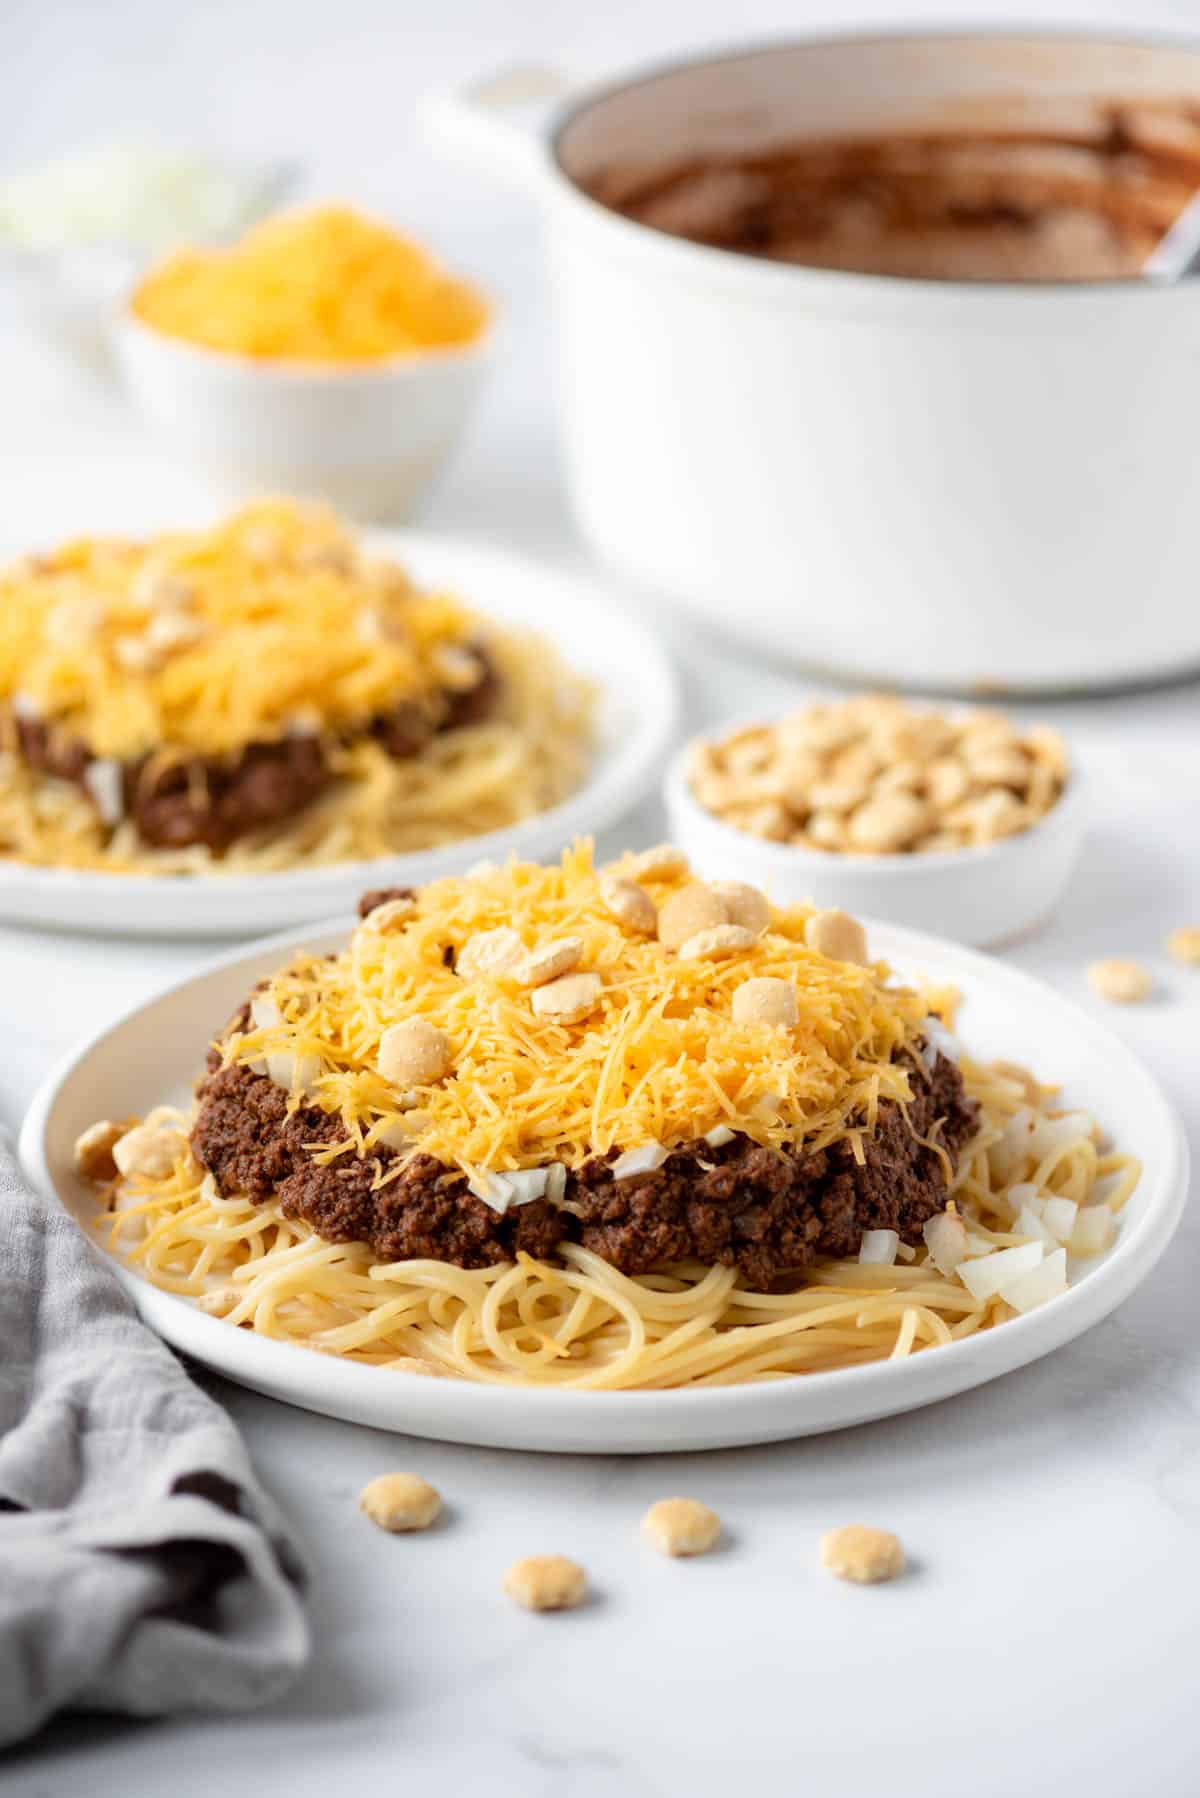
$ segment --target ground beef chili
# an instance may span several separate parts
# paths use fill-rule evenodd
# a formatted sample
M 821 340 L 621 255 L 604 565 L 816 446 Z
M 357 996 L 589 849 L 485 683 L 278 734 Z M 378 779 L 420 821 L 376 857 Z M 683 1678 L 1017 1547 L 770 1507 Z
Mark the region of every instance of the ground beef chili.
M 464 1177 L 425 1155 L 416 1155 L 384 1186 L 375 1183 L 398 1163 L 396 1153 L 382 1146 L 362 1159 L 351 1151 L 321 1167 L 305 1145 L 337 1141 L 343 1134 L 340 1117 L 309 1106 L 288 1115 L 285 1091 L 241 1064 L 221 1067 L 214 1052 L 192 1134 L 193 1150 L 225 1194 L 242 1193 L 258 1203 L 278 1195 L 285 1215 L 305 1222 L 329 1241 L 363 1241 L 384 1261 L 431 1257 L 472 1269 L 510 1260 L 518 1250 L 549 1257 L 564 1239 L 578 1241 L 626 1274 L 644 1273 L 661 1262 L 689 1259 L 738 1267 L 753 1287 L 764 1288 L 821 1258 L 853 1255 L 867 1230 L 893 1228 L 906 1243 L 919 1241 L 922 1227 L 946 1202 L 943 1158 L 920 1138 L 938 1141 L 953 1158 L 975 1128 L 976 1106 L 965 1094 L 957 1066 L 939 1056 L 930 1075 L 914 1064 L 910 1105 L 882 1102 L 860 1165 L 845 1142 L 816 1153 L 768 1149 L 740 1136 L 716 1149 L 700 1141 L 674 1150 L 660 1169 L 617 1182 L 612 1175 L 616 1149 L 569 1174 L 564 1211 L 540 1200 L 499 1215 L 468 1192 Z M 245 1010 L 231 1028 L 245 1027 Z
M 562 1239 L 564 1218 L 542 1199 L 501 1216 L 467 1192 L 464 1178 L 425 1155 L 414 1157 L 399 1176 L 375 1192 L 374 1181 L 396 1162 L 395 1154 L 384 1146 L 363 1160 L 351 1152 L 324 1166 L 315 1163 L 306 1146 L 334 1141 L 344 1135 L 340 1117 L 306 1106 L 287 1116 L 287 1094 L 268 1079 L 232 1064 L 211 1075 L 201 1088 L 201 1102 L 191 1141 L 198 1159 L 212 1172 L 222 1193 L 242 1192 L 257 1203 L 278 1195 L 285 1216 L 302 1219 L 329 1241 L 365 1241 L 385 1260 L 432 1258 L 475 1269 L 511 1259 L 520 1248 L 540 1257 L 552 1254 Z
M 182 757 L 167 762 L 148 756 L 123 765 L 123 804 L 143 843 L 160 848 L 180 848 L 201 844 L 220 855 L 240 837 L 295 816 L 327 788 L 333 777 L 324 746 L 314 734 L 296 733 L 278 741 L 252 743 L 236 755 Z M 439 732 L 483 720 L 499 702 L 500 682 L 492 659 L 482 646 L 469 646 L 480 670 L 478 684 L 466 690 L 438 690 L 426 701 L 408 701 L 370 723 L 369 731 L 396 760 L 414 756 Z M 37 772 L 73 783 L 92 798 L 86 774 L 95 758 L 85 743 L 34 718 L 14 718 L 15 746 L 26 763 Z
M 278 742 L 253 744 L 235 757 L 192 757 L 163 762 L 144 756 L 122 768 L 123 810 L 134 822 L 141 840 L 156 847 L 183 847 L 201 843 L 220 854 L 239 836 L 292 815 L 312 801 L 328 783 L 330 777 L 321 743 L 311 735 L 293 735 Z M 16 719 L 16 745 L 27 765 L 49 776 L 74 783 L 92 798 L 87 777 L 95 758 L 85 744 L 38 719 Z
M 93 758 L 84 744 L 39 719 L 14 715 L 15 744 L 18 752 L 30 767 L 49 776 L 83 786 L 87 768 Z
M 220 854 L 241 836 L 293 816 L 319 795 L 332 779 L 323 747 L 317 737 L 297 734 L 273 743 L 253 744 L 235 758 L 193 758 L 156 769 L 150 761 L 127 771 L 125 785 L 126 807 L 143 841 L 155 846 L 175 848 L 201 844 Z

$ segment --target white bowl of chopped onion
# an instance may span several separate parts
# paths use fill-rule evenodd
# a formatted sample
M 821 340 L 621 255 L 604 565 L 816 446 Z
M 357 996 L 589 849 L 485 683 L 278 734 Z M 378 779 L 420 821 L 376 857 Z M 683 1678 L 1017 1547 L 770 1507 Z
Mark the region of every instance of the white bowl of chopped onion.
M 86 148 L 9 176 L 0 185 L 0 269 L 5 319 L 92 367 L 111 373 L 110 321 L 122 295 L 149 260 L 181 242 L 219 242 L 249 226 L 280 203 L 297 184 L 300 169 L 293 161 L 249 162 L 201 149 L 179 149 L 150 142 L 118 141 Z
M 361 521 L 402 522 L 411 518 L 457 447 L 480 394 L 493 353 L 497 329 L 494 303 L 489 302 L 489 323 L 473 341 L 356 364 L 326 364 L 264 359 L 207 348 L 156 331 L 123 306 L 114 339 L 128 389 L 145 421 L 171 455 L 197 470 L 225 499 L 236 500 L 270 491 L 326 501 Z
M 1076 764 L 1062 794 L 1047 815 L 1017 833 L 980 846 L 908 853 L 861 854 L 766 840 L 717 817 L 696 799 L 689 776 L 691 743 L 676 755 L 665 776 L 664 793 L 672 840 L 684 850 L 698 871 L 709 877 L 742 880 L 765 888 L 776 903 L 806 901 L 888 921 L 977 947 L 995 947 L 1043 925 L 1060 901 L 1079 857 L 1086 829 L 1085 783 Z

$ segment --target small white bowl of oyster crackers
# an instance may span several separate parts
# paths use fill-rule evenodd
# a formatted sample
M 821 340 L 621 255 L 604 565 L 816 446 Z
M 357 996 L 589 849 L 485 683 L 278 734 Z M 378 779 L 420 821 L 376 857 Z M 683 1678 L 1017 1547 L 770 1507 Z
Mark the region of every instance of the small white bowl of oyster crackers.
M 672 838 L 707 876 L 763 885 L 777 904 L 803 900 L 901 924 L 975 946 L 996 946 L 1042 925 L 1054 911 L 1077 863 L 1087 825 L 1080 770 L 1056 731 L 1017 724 L 991 708 L 927 708 L 885 694 L 810 702 L 774 718 L 727 724 L 685 744 L 667 771 L 664 788 Z

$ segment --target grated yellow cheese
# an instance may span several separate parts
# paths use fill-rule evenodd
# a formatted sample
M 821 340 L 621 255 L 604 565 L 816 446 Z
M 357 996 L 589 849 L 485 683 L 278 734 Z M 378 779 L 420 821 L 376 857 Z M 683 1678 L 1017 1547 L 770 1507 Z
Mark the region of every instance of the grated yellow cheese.
M 367 1148 L 382 1137 L 396 1147 L 408 1106 L 418 1120 L 411 1146 L 475 1176 L 561 1162 L 572 1168 L 613 1146 L 677 1145 L 722 1124 L 773 1147 L 805 1140 L 815 1148 L 873 1127 L 879 1100 L 911 1097 L 903 1051 L 913 1047 L 929 1008 L 919 993 L 885 983 L 888 969 L 834 961 L 804 946 L 808 906 L 772 910 L 770 926 L 751 948 L 722 961 L 687 960 L 625 930 L 604 904 L 589 844 L 576 844 L 555 867 L 519 863 L 433 883 L 420 891 L 412 917 L 384 928 L 365 920 L 344 952 L 331 961 L 302 955 L 268 984 L 280 1021 L 233 1037 L 223 1048 L 227 1059 L 256 1063 L 268 1055 L 292 1074 L 291 1108 L 310 1102 L 342 1116 L 349 1144 Z M 530 992 L 514 976 L 463 978 L 447 961 L 478 932 L 503 925 L 516 929 L 526 949 L 574 936 L 584 945 L 580 967 L 602 977 L 602 999 L 593 1015 L 568 1025 L 534 1014 Z M 442 1082 L 400 1095 L 376 1069 L 382 1033 L 392 1024 L 417 1015 L 440 1027 L 450 1044 L 450 1072 Z M 796 990 L 800 1021 L 791 1029 L 734 1022 L 731 998 L 742 981 L 759 975 L 786 979 Z M 688 878 L 679 871 L 645 883 L 659 903 Z M 322 1160 L 347 1152 L 344 1144 L 317 1151 Z
M 274 500 L 248 507 L 209 531 L 166 534 L 145 543 L 86 537 L 0 573 L 0 700 L 16 700 L 102 755 L 126 759 L 165 746 L 200 753 L 219 753 L 278 738 L 295 728 L 337 732 L 439 687 L 438 653 L 480 635 L 476 616 L 444 594 L 419 592 L 395 565 L 364 563 L 330 511 Z
M 450 276 L 423 248 L 380 223 L 341 206 L 283 214 L 257 227 L 239 243 L 227 248 L 185 249 L 172 255 L 142 281 L 131 303 L 136 315 L 160 332 L 204 346 L 260 358 L 353 363 L 467 343 L 479 336 L 487 320 L 487 306 L 473 287 Z

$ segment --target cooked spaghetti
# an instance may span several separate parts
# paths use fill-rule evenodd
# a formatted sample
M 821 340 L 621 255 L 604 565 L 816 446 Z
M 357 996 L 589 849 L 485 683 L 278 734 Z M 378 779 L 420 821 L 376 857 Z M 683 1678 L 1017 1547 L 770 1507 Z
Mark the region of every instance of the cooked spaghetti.
M 215 1042 L 191 1112 L 157 1111 L 142 1123 L 100 1124 L 80 1142 L 80 1166 L 106 1188 L 109 1241 L 150 1279 L 243 1328 L 362 1362 L 494 1383 L 612 1389 L 700 1386 L 834 1369 L 950 1343 L 1050 1299 L 1065 1288 L 1067 1256 L 1101 1252 L 1140 1172 L 1133 1158 L 1104 1148 L 1093 1118 L 1057 1108 L 1054 1093 L 1016 1066 L 975 1062 L 948 1031 L 955 995 L 904 987 L 866 954 L 850 920 L 800 907 L 773 910 L 752 887 L 696 883 L 676 852 L 654 851 L 597 874 L 583 845 L 554 868 L 512 864 L 411 892 L 374 893 L 347 949 L 329 960 L 301 955 L 254 991 Z
M 144 873 L 251 872 L 375 857 L 442 844 L 505 827 L 564 799 L 585 776 L 592 737 L 590 686 L 532 633 L 499 628 L 443 593 L 421 591 L 393 564 L 367 559 L 326 510 L 273 501 L 246 509 L 211 531 L 168 535 L 145 543 L 85 538 L 0 573 L 0 854 L 32 864 Z

